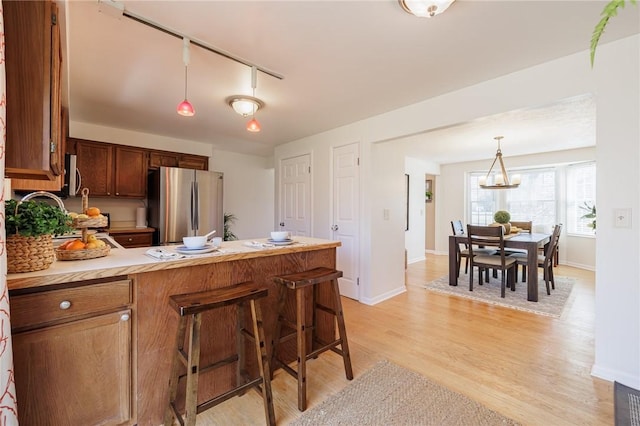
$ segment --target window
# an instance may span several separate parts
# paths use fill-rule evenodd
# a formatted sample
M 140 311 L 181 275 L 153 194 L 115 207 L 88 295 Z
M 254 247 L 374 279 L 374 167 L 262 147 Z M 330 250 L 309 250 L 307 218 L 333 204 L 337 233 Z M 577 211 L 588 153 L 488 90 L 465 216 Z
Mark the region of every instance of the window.
M 493 222 L 493 213 L 498 210 L 508 210 L 512 220 L 521 221 L 532 221 L 534 225 L 534 230 L 549 230 L 556 222 L 556 207 L 557 203 L 556 196 L 556 171 L 552 168 L 519 170 L 522 179 L 520 186 L 516 189 L 483 189 L 478 186 L 478 178 L 487 174 L 483 172 L 473 172 L 469 174 L 468 182 L 469 206 L 469 223 L 476 225 L 487 225 Z
M 582 219 L 582 216 L 590 212 L 583 207 L 588 206 L 595 206 L 596 166 L 594 162 L 575 164 L 567 167 L 567 232 L 573 234 L 594 236 L 594 229 L 590 226 L 594 219 Z

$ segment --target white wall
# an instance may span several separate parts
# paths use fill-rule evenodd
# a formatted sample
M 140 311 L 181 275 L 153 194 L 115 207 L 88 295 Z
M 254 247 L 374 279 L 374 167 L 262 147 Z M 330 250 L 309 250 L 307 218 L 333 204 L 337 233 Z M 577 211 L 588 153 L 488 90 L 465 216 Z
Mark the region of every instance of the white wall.
M 268 232 L 272 230 L 274 206 L 274 172 L 272 159 L 217 150 L 213 145 L 186 140 L 170 138 L 157 135 L 72 121 L 70 125 L 70 137 L 132 146 L 207 156 L 209 157 L 209 169 L 224 172 L 223 204 L 225 212 L 234 214 L 238 219 L 231 229 L 241 240 L 268 236 Z M 135 209 L 144 204 L 141 200 L 96 199 L 93 204 L 110 213 L 112 221 L 119 222 L 123 225 L 135 225 Z M 69 208 L 80 209 L 80 201 L 65 200 L 65 205 Z
M 362 215 L 361 290 L 371 301 L 394 292 L 403 278 L 403 269 L 396 266 L 404 260 L 402 255 L 383 256 L 384 253 L 404 253 L 404 233 L 404 220 L 389 221 L 381 227 L 380 210 L 397 202 L 397 193 L 402 187 L 403 161 L 391 156 L 389 162 L 381 161 L 380 153 L 390 151 L 374 142 L 389 140 L 516 109 L 549 104 L 561 99 L 591 93 L 596 97 L 597 149 L 597 197 L 599 206 L 596 264 L 596 362 L 593 369 L 594 374 L 640 389 L 640 273 L 640 236 L 638 222 L 639 197 L 640 139 L 638 120 L 640 113 L 639 62 L 640 35 L 599 46 L 596 66 L 591 70 L 588 51 L 562 58 L 348 125 L 277 147 L 274 156 L 276 163 L 282 158 L 303 151 L 323 152 L 339 141 L 361 141 Z M 436 223 L 442 224 L 449 213 L 464 212 L 464 195 L 448 188 L 457 186 L 464 176 L 449 176 L 448 180 L 440 176 L 437 188 L 441 213 L 436 215 Z M 314 160 L 315 167 L 321 172 L 314 174 L 314 200 L 317 192 L 322 192 L 327 200 L 326 189 L 329 185 L 327 170 L 329 162 L 325 154 Z M 631 207 L 633 227 L 629 229 L 614 229 L 613 208 Z M 326 225 L 328 214 L 316 208 L 314 222 L 319 231 Z M 385 185 L 379 177 L 391 177 L 393 184 Z M 448 232 L 442 225 L 438 225 L 439 232 Z M 323 230 L 318 236 L 327 235 Z

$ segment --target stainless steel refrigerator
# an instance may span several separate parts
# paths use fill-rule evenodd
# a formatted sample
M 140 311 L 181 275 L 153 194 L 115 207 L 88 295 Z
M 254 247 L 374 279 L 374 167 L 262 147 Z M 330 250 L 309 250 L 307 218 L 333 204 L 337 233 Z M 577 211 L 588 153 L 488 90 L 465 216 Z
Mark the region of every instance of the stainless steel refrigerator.
M 149 174 L 148 200 L 149 216 L 149 226 L 156 228 L 154 235 L 154 244 L 161 245 L 182 242 L 183 236 L 203 235 L 215 229 L 217 236 L 223 236 L 223 173 L 170 167 L 161 167 Z

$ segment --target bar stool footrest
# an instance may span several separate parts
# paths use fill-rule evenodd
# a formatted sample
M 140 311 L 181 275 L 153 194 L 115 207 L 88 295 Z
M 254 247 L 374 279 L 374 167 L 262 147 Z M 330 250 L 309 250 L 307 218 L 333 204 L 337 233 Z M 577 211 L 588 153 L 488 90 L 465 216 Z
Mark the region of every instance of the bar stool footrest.
M 258 377 L 254 379 L 229 391 L 215 397 L 209 400 L 198 405 L 196 410 L 198 414 L 223 402 L 233 397 L 245 393 L 248 389 L 256 387 L 260 392 L 259 385 L 263 383 L 262 377 Z

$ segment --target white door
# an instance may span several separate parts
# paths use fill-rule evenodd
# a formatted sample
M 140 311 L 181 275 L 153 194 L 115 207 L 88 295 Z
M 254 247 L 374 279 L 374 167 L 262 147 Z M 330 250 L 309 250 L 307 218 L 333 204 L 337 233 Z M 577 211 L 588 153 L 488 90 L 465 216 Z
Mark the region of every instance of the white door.
M 280 229 L 289 231 L 292 235 L 311 236 L 311 203 L 310 180 L 310 154 L 281 160 L 280 171 Z
M 357 142 L 347 145 L 333 148 L 333 192 L 332 197 L 333 203 L 332 216 L 333 214 L 332 239 L 341 241 L 341 246 L 337 250 L 337 268 L 343 271 L 343 276 L 339 281 L 340 291 L 343 296 L 359 300 L 359 201 L 360 197 L 359 176 L 359 146 Z

